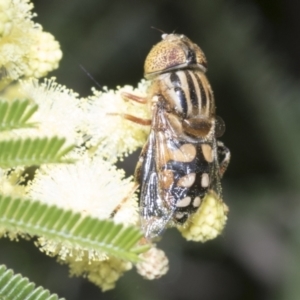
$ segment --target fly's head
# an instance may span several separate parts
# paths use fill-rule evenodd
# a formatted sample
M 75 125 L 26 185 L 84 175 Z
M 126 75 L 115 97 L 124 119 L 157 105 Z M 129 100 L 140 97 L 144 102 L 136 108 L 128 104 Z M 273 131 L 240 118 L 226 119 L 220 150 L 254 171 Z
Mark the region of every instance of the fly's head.
M 204 72 L 206 71 L 207 63 L 206 58 L 203 52 L 198 45 L 195 44 L 189 39 L 185 36 L 181 34 L 162 34 L 162 41 L 157 44 L 152 48 L 145 61 L 144 70 L 144 74 L 145 78 L 150 79 L 158 75 L 172 70 L 189 68 L 194 69 L 200 70 Z

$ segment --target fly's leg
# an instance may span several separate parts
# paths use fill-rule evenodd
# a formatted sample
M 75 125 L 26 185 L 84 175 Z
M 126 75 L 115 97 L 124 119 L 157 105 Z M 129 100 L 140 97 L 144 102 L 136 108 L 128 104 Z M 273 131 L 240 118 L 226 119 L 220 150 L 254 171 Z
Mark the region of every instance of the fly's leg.
M 129 114 L 115 113 L 109 113 L 108 115 L 120 116 L 125 119 L 138 124 L 145 126 L 150 126 L 151 124 L 151 119 L 145 119 L 134 116 Z M 130 93 L 124 92 L 123 93 L 122 91 L 121 96 L 125 101 L 133 101 L 142 104 L 146 104 L 147 102 L 147 98 L 145 97 L 141 97 Z
M 218 141 L 217 144 L 217 149 L 219 164 L 219 173 L 221 178 L 222 178 L 229 164 L 231 155 L 230 151 L 222 142 Z
M 122 91 L 121 96 L 125 101 L 132 101 L 142 104 L 146 104 L 147 102 L 147 97 L 141 97 L 130 93 L 124 92 L 123 93 Z
M 141 125 L 146 126 L 150 126 L 151 124 L 151 119 L 145 119 L 134 116 L 129 114 L 115 113 L 109 113 L 106 115 L 115 116 L 120 116 L 125 119 L 138 124 Z
M 145 154 L 147 150 L 148 146 L 148 144 L 146 144 L 143 148 L 139 158 L 139 160 L 136 167 L 134 175 L 134 180 L 135 182 L 133 187 L 127 195 L 126 197 L 121 200 L 121 201 L 115 208 L 110 215 L 110 218 L 113 218 L 117 213 L 119 211 L 123 204 L 127 202 L 137 190 L 142 183 L 141 181 L 142 179 L 142 166 Z
M 135 182 L 134 185 L 127 195 L 127 196 L 123 198 L 120 202 L 114 209 L 111 213 L 110 216 L 110 218 L 114 218 L 115 216 L 122 206 L 123 205 L 129 200 L 136 191 L 138 189 L 139 185 L 139 183 Z
M 132 196 L 137 190 L 139 187 L 141 183 L 141 170 L 143 161 L 143 157 L 144 149 L 143 149 L 136 167 L 134 175 L 134 184 L 132 188 L 126 196 L 120 202 L 114 209 L 110 215 L 110 218 L 114 218 L 114 217 L 120 209 Z

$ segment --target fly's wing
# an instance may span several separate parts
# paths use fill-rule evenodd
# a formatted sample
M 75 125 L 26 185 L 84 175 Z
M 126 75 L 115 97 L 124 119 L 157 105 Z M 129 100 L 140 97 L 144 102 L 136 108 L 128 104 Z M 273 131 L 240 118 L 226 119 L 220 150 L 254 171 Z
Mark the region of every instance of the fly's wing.
M 141 224 L 143 230 L 146 238 L 153 238 L 161 234 L 172 218 L 176 209 L 176 202 L 179 197 L 183 197 L 187 190 L 185 189 L 179 191 L 168 188 L 173 185 L 174 178 L 174 174 L 165 168 L 167 164 L 172 158 L 189 156 L 188 154 L 180 149 L 180 143 L 174 131 L 167 118 L 164 108 L 157 106 L 154 110 L 152 126 L 148 141 L 141 154 L 142 160 L 139 171 L 138 179 L 141 186 L 140 208 Z
M 143 154 L 143 160 L 140 171 L 140 179 L 141 189 L 140 204 L 141 226 L 145 234 L 145 238 L 153 238 L 159 235 L 163 231 L 173 214 L 173 210 L 164 200 L 161 193 L 159 179 L 159 172 L 156 161 L 157 159 L 156 139 L 157 139 L 155 130 L 151 130 L 147 145 L 146 151 Z

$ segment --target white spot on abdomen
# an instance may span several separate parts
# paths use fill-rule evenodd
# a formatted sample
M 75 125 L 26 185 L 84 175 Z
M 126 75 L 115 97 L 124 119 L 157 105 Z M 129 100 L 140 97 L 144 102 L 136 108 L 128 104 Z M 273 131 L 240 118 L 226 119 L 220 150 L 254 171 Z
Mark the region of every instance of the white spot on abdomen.
M 178 180 L 177 186 L 184 187 L 188 188 L 192 186 L 195 181 L 196 174 L 195 173 L 191 173 L 182 177 Z
M 179 200 L 176 204 L 177 207 L 186 207 L 190 205 L 191 201 L 191 197 L 188 196 L 184 198 Z
M 201 186 L 204 188 L 208 187 L 210 183 L 210 181 L 208 173 L 203 173 L 201 179 Z
M 201 148 L 202 148 L 203 155 L 206 161 L 211 163 L 213 160 L 213 156 L 212 147 L 210 145 L 206 144 L 201 144 Z
M 194 198 L 193 205 L 195 207 L 199 207 L 201 202 L 201 198 L 198 196 Z

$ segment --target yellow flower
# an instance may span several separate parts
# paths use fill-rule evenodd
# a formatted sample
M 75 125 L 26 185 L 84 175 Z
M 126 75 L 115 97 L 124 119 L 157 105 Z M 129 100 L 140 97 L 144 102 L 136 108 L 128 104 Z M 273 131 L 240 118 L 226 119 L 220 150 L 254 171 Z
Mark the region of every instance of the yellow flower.
M 134 184 L 131 178 L 124 179 L 124 171 L 117 169 L 110 163 L 98 157 L 91 158 L 82 150 L 73 154 L 73 158 L 77 157 L 78 161 L 74 164 L 64 165 L 44 165 L 37 171 L 34 179 L 27 187 L 27 196 L 34 199 L 37 199 L 50 205 L 56 205 L 63 208 L 79 212 L 84 216 L 90 216 L 101 219 L 111 219 L 115 222 L 127 225 L 138 225 L 138 207 L 136 195 L 133 193 Z M 39 248 L 49 256 L 56 256 L 60 262 L 69 265 L 71 274 L 76 275 L 86 275 L 90 281 L 101 287 L 103 291 L 113 288 L 119 277 L 126 271 L 132 268 L 132 263 L 113 257 L 108 253 L 100 252 L 79 247 L 70 246 L 67 242 L 58 242 L 54 240 L 50 240 L 40 237 L 36 243 Z
M 139 116 L 142 118 L 149 118 L 149 111 L 146 105 L 134 103 L 129 101 L 127 103 L 121 96 L 121 92 L 134 92 L 143 95 L 146 93 L 147 85 L 143 80 L 135 90 L 130 86 L 118 87 L 116 91 L 110 90 L 105 90 L 102 92 L 94 91 L 94 95 L 88 98 L 79 98 L 78 94 L 55 82 L 54 78 L 39 83 L 37 79 L 23 80 L 20 89 L 23 97 L 31 99 L 34 103 L 38 104 L 39 109 L 30 120 L 38 125 L 32 129 L 27 129 L 16 131 L 23 136 L 51 136 L 55 135 L 66 138 L 70 144 L 82 145 L 84 143 L 89 148 L 97 149 L 94 154 L 103 158 L 109 159 L 115 162 L 117 158 L 121 158 L 125 155 L 130 153 L 141 147 L 145 143 L 149 130 L 149 126 L 141 126 L 125 119 L 120 115 L 115 114 L 127 113 Z
M 134 193 L 134 184 L 131 178 L 124 179 L 124 171 L 116 169 L 110 162 L 102 160 L 99 156 L 89 157 L 85 151 L 81 150 L 73 154 L 73 158 L 77 158 L 77 163 L 66 165 L 43 165 L 37 171 L 34 179 L 26 188 L 28 197 L 42 201 L 50 205 L 54 205 L 80 213 L 85 216 L 90 216 L 102 219 L 111 219 L 118 223 L 138 226 L 139 221 L 137 197 Z M 112 256 L 108 253 L 82 248 L 78 246 L 71 246 L 66 242 L 59 242 L 39 237 L 36 243 L 40 250 L 51 256 L 56 256 L 59 262 L 69 265 L 70 273 L 77 276 L 84 275 L 104 291 L 114 288 L 115 283 L 124 272 L 132 269 L 133 263 Z M 163 251 L 156 249 L 154 244 L 151 249 L 140 257 L 142 261 L 137 264 L 137 269 L 140 274 L 147 279 L 157 278 L 165 274 L 168 269 L 168 261 Z
M 134 93 L 144 97 L 148 86 L 144 79 L 135 90 L 130 86 L 118 87 L 116 91 L 110 90 L 106 90 L 102 92 L 94 91 L 94 95 L 90 97 L 82 104 L 86 117 L 87 133 L 91 138 L 89 144 L 98 147 L 98 154 L 109 159 L 114 160 L 130 153 L 143 146 L 149 132 L 149 126 L 144 126 L 136 124 L 123 118 L 120 114 L 131 114 L 143 118 L 149 118 L 150 114 L 149 109 L 146 105 L 135 103 L 132 101 L 126 101 L 121 97 L 121 93 L 124 92 Z
M 119 170 L 108 162 L 98 157 L 91 158 L 84 154 L 79 153 L 77 157 L 77 163 L 70 164 L 43 165 L 37 171 L 33 180 L 27 187 L 27 193 L 30 198 L 39 200 L 47 204 L 52 205 L 82 213 L 84 215 L 90 216 L 101 219 L 108 219 L 112 217 L 115 222 L 130 225 L 134 225 L 138 223 L 138 212 L 136 195 L 132 191 L 134 184 L 130 178 L 125 179 L 124 172 Z M 115 212 L 115 211 L 121 203 L 121 208 Z M 76 158 L 75 153 L 72 157 Z
M 28 0 L 0 0 L 0 64 L 3 74 L 5 74 L 8 82 L 17 79 L 22 76 L 27 76 L 41 77 L 58 67 L 58 63 L 62 56 L 62 53 L 57 42 L 50 33 L 46 33 L 42 31 L 42 27 L 31 20 L 34 16 L 31 11 L 34 5 Z M 5 84 L 2 81 L 2 86 Z
M 23 136 L 28 136 L 33 137 L 40 136 L 57 136 L 66 138 L 69 143 L 79 145 L 83 143 L 83 135 L 82 131 L 83 125 L 83 118 L 82 111 L 79 106 L 80 100 L 77 93 L 55 82 L 54 78 L 46 79 L 41 83 L 36 79 L 31 79 L 22 81 L 20 89 L 23 97 L 31 100 L 39 106 L 38 110 L 31 119 L 31 122 L 36 123 L 36 127 L 31 129 L 23 129 L 16 132 Z
M 140 254 L 141 262 L 137 263 L 136 268 L 137 268 L 137 272 L 146 279 L 150 280 L 157 279 L 164 275 L 168 272 L 169 267 L 168 263 L 169 265 L 168 259 L 165 254 L 162 250 L 158 249 L 157 249 L 154 244 L 153 247 L 148 250 L 147 252 Z
M 65 261 L 70 265 L 70 274 L 76 276 L 84 275 L 92 282 L 96 285 L 100 287 L 104 291 L 106 291 L 114 288 L 117 280 L 122 276 L 124 272 L 129 271 L 132 267 L 132 263 L 124 261 L 120 259 L 114 257 L 110 257 L 101 261 L 94 261 L 90 263 L 85 256 L 82 260 L 76 261 L 69 258 Z
M 19 197 L 23 197 L 25 193 L 25 186 L 20 184 L 24 179 L 22 175 L 24 169 L 23 167 L 19 167 L 12 170 L 4 170 L 0 168 L 0 194 L 8 196 Z
M 223 230 L 227 220 L 228 207 L 224 204 L 222 200 L 217 196 L 215 192 L 210 191 L 204 198 L 202 203 L 198 210 L 191 216 L 183 226 L 177 226 L 178 230 L 181 232 L 182 236 L 188 240 L 195 241 L 199 241 L 204 242 L 208 240 L 213 239 L 219 235 Z
M 30 48 L 28 55 L 28 59 L 27 66 L 29 67 L 24 70 L 24 75 L 27 77 L 32 77 L 39 78 L 45 76 L 49 72 L 57 68 L 59 62 L 62 57 L 62 52 L 61 52 L 59 44 L 50 33 L 46 32 L 36 29 L 31 32 L 33 41 L 33 43 Z

